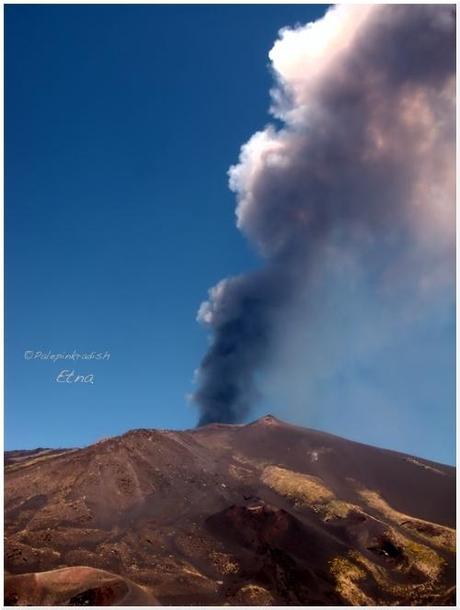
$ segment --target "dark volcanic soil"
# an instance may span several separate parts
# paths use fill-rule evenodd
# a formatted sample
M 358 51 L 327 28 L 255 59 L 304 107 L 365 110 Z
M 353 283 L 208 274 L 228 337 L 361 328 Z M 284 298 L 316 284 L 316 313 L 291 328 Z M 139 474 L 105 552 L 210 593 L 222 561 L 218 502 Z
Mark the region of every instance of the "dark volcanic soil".
M 82 449 L 7 452 L 5 463 L 5 534 L 6 600 L 8 605 L 156 605 L 228 604 L 233 605 L 397 605 L 454 605 L 455 597 L 455 469 L 410 456 L 363 445 L 320 432 L 293 426 L 268 416 L 246 426 L 212 425 L 188 431 L 135 430 Z

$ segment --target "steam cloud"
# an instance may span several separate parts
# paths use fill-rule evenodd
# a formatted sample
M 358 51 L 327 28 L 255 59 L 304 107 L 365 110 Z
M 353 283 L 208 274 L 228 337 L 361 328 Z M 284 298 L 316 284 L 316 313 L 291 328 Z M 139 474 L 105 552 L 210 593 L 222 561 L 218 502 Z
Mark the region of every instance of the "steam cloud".
M 330 9 L 322 19 L 307 26 L 283 29 L 269 54 L 275 79 L 271 112 L 281 123 L 281 128 L 270 125 L 253 135 L 242 148 L 238 164 L 229 169 L 230 187 L 237 195 L 237 226 L 257 248 L 265 262 L 260 270 L 224 280 L 210 290 L 209 300 L 201 305 L 197 318 L 212 331 L 212 343 L 197 372 L 198 387 L 193 397 L 201 412 L 199 424 L 243 421 L 258 397 L 258 376 L 271 361 L 290 310 L 303 312 L 297 322 L 309 323 L 309 309 L 326 260 L 337 270 L 351 253 L 368 271 L 381 292 L 406 289 L 415 301 L 452 283 L 455 239 L 455 8 L 447 5 L 343 5 Z

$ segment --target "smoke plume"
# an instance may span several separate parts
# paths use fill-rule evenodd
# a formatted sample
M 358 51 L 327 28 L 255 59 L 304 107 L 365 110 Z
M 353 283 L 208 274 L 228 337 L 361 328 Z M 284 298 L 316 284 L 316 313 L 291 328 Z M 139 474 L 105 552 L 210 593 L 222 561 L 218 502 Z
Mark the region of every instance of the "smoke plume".
M 200 308 L 198 319 L 211 330 L 211 345 L 197 372 L 197 389 L 193 397 L 200 410 L 200 425 L 215 422 L 235 423 L 244 420 L 259 396 L 258 378 L 276 357 L 284 329 L 292 328 L 292 316 L 295 311 L 295 327 L 309 325 L 318 306 L 321 278 L 337 278 L 351 269 L 346 261 L 355 261 L 377 295 L 405 293 L 411 303 L 419 303 L 421 312 L 427 295 L 440 292 L 452 285 L 455 239 L 455 9 L 448 5 L 343 5 L 330 9 L 321 20 L 301 27 L 283 29 L 269 54 L 274 77 L 271 112 L 281 127 L 270 125 L 255 134 L 242 147 L 238 164 L 229 169 L 230 187 L 237 196 L 237 224 L 265 261 L 260 270 L 220 281 Z M 353 332 L 360 334 L 359 319 Z

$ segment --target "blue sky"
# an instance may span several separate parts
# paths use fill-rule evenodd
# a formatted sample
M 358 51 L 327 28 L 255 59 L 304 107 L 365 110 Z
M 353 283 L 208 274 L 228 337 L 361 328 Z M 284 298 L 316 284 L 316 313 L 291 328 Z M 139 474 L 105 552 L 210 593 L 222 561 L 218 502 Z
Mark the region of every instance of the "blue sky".
M 269 90 L 272 84 L 267 55 L 281 27 L 313 20 L 324 13 L 326 6 L 70 6 L 5 6 L 5 62 L 6 382 L 5 441 L 6 449 L 86 445 L 102 437 L 141 427 L 180 428 L 195 426 L 197 415 L 184 396 L 192 390 L 192 375 L 207 347 L 206 333 L 194 319 L 207 290 L 224 276 L 240 273 L 259 263 L 234 225 L 234 196 L 227 187 L 227 168 L 237 160 L 240 145 L 269 121 Z M 332 408 L 330 416 L 319 419 L 308 413 L 284 413 L 281 405 L 262 404 L 255 416 L 271 408 L 278 416 L 354 438 L 448 462 L 454 462 L 454 426 L 453 309 L 443 325 L 423 340 L 444 370 L 423 393 L 423 409 L 418 408 L 420 390 L 407 397 L 407 385 L 395 384 L 405 395 L 408 429 L 415 429 L 412 437 L 386 429 L 366 428 L 357 412 L 346 421 Z M 63 366 L 44 361 L 25 361 L 25 350 L 111 352 L 111 361 L 74 365 L 76 372 L 95 375 L 95 384 L 59 384 L 54 380 Z M 423 361 L 414 373 L 414 379 L 432 364 Z M 329 389 L 329 394 L 344 394 L 343 386 Z M 436 396 L 443 405 L 433 406 Z

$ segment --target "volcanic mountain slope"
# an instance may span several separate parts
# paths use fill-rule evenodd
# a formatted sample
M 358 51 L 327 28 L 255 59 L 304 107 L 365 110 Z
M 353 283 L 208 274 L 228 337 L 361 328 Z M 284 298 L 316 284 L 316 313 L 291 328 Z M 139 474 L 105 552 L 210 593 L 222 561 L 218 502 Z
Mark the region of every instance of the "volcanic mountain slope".
M 186 431 L 135 430 L 82 449 L 7 454 L 5 489 L 6 604 L 10 605 L 42 604 L 77 605 L 172 605 L 219 604 L 236 605 L 397 605 L 451 605 L 455 604 L 455 469 L 421 459 L 352 442 L 324 433 L 293 426 L 268 416 L 246 426 L 212 425 Z

